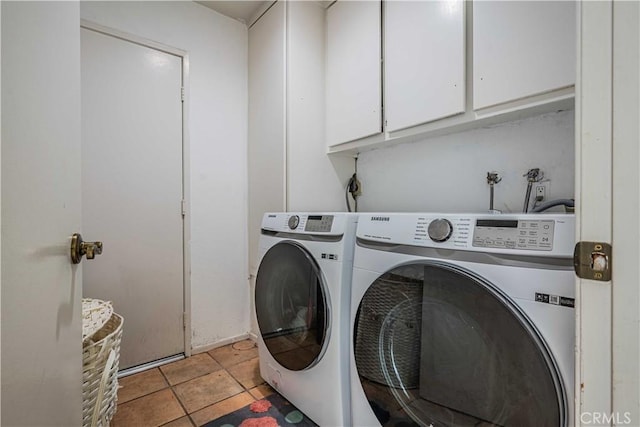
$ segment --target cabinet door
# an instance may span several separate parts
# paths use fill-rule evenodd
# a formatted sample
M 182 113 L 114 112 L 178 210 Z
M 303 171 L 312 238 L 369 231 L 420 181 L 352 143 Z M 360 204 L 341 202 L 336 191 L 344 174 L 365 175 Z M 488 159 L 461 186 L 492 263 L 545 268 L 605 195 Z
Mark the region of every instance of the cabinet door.
M 248 171 L 249 263 L 251 274 L 257 269 L 257 253 L 261 222 L 264 212 L 285 210 L 285 63 L 286 59 L 285 52 L 286 10 L 284 2 L 277 2 L 249 29 L 249 71 L 248 80 L 249 88 Z
M 475 1 L 473 5 L 473 78 L 474 110 L 516 100 L 570 86 L 575 83 L 576 41 L 576 6 L 574 1 Z
M 385 1 L 384 61 L 385 71 L 385 108 L 386 130 L 393 131 L 464 112 L 465 108 L 465 43 L 464 4 L 462 0 L 449 1 Z
M 338 1 L 327 10 L 327 88 L 326 123 L 327 141 L 330 146 L 362 138 L 381 132 L 381 1 Z

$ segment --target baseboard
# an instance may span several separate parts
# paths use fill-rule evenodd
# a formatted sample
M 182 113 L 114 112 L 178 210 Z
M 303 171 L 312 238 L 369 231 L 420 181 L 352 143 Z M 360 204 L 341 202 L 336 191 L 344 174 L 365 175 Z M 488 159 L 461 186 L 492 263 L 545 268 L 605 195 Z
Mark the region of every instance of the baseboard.
M 192 348 L 192 355 L 205 352 L 230 344 L 248 339 L 255 341 L 257 341 L 257 336 L 252 333 L 245 333 L 240 335 L 228 338 L 223 339 L 211 344 L 196 347 Z

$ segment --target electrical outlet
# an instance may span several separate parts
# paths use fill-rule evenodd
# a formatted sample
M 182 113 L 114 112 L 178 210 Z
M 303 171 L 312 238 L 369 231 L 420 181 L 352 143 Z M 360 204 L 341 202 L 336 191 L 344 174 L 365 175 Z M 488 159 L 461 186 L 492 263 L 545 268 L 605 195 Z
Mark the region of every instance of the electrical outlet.
M 535 189 L 536 189 L 535 200 L 539 202 L 545 200 L 546 196 L 546 186 L 542 184 L 538 184 Z

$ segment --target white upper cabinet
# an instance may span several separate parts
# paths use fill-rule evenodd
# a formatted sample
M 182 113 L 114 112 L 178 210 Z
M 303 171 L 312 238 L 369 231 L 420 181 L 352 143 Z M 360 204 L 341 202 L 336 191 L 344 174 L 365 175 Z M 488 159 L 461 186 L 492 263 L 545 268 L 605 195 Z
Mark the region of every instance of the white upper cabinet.
M 465 112 L 465 19 L 464 2 L 460 0 L 453 1 L 388 1 L 384 3 L 384 88 L 386 131 L 390 132 Z
M 248 180 L 249 266 L 251 275 L 257 271 L 258 247 L 262 217 L 265 212 L 286 210 L 286 203 L 284 191 L 286 184 L 285 168 L 286 136 L 285 128 L 286 108 L 285 100 L 286 72 L 286 4 L 278 1 L 249 29 L 248 40 L 248 80 L 249 102 L 248 137 Z
M 385 146 L 424 137 L 489 125 L 573 106 L 577 50 L 576 45 L 577 6 L 575 1 L 520 0 L 516 1 L 486 0 L 416 0 L 357 1 L 339 0 L 327 9 L 326 98 L 326 136 L 329 152 L 359 152 L 363 147 Z
M 381 1 L 350 1 L 342 0 L 335 3 L 327 11 L 326 118 L 326 136 L 329 146 L 359 139 L 382 132 L 381 61 Z
M 480 109 L 556 90 L 574 85 L 575 81 L 576 46 L 576 4 L 572 1 L 483 1 L 473 2 L 473 110 Z

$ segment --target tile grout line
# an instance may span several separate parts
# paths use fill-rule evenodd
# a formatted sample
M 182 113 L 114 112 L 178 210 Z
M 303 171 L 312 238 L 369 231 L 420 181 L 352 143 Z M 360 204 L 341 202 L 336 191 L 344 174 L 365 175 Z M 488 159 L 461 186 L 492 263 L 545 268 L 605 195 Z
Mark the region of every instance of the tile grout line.
M 206 352 L 211 358 L 219 364 L 222 368 L 236 383 L 240 385 L 242 391 L 226 398 L 218 402 L 214 403 L 215 404 L 236 396 L 248 391 L 240 381 L 231 373 L 227 367 L 223 366 L 221 362 L 219 361 L 212 355 L 208 352 Z M 232 343 L 230 347 L 231 348 L 237 351 L 243 351 L 241 350 L 237 350 L 232 346 L 236 343 Z M 238 365 L 243 362 L 239 362 L 229 366 L 230 367 Z M 248 394 L 255 400 L 255 399 L 251 393 Z M 252 360 L 253 359 L 247 359 Z
M 164 372 L 158 366 L 157 370 L 158 369 L 168 385 L 168 387 L 175 398 L 183 410 L 185 414 L 185 415 L 189 420 L 192 425 L 196 425 L 195 424 L 189 415 L 189 414 L 186 408 L 175 391 L 173 386 Z M 163 424 L 165 425 L 178 419 L 182 418 L 183 416 L 182 416 Z
M 177 394 L 175 388 L 177 386 L 199 378 L 201 378 L 215 372 L 222 370 L 226 371 L 226 369 L 214 358 L 207 352 L 206 354 L 219 365 L 221 369 L 204 374 L 195 377 L 185 381 L 183 381 L 174 385 L 171 385 L 168 379 L 162 370 L 161 372 L 167 381 L 170 385 L 169 387 L 176 398 L 180 405 L 183 409 L 187 418 L 192 425 L 198 427 L 198 425 L 192 417 L 191 415 L 211 405 L 208 405 L 202 408 L 197 409 L 190 413 Z M 213 405 L 222 401 L 211 404 Z M 176 421 L 173 420 L 169 422 Z M 235 378 L 231 377 L 235 380 Z
M 155 393 L 157 393 L 171 387 L 171 386 L 168 381 L 164 378 L 164 374 L 162 379 L 165 379 L 165 387 L 163 387 L 159 389 L 148 392 L 145 394 L 136 397 L 125 402 L 123 402 L 117 401 L 117 405 L 123 405 L 136 401 L 145 397 L 147 397 Z M 149 372 L 153 370 L 153 369 L 157 369 L 160 370 L 157 367 L 150 370 L 143 372 Z M 119 383 L 119 387 L 124 387 L 120 385 Z M 162 372 L 160 371 L 160 372 L 162 376 Z
M 211 406 L 215 405 L 245 393 L 247 393 L 249 397 L 255 401 L 259 400 L 254 395 L 250 393 L 250 389 L 244 386 L 228 369 L 245 362 L 258 358 L 257 356 L 254 358 L 232 364 L 227 367 L 223 366 L 221 362 L 219 361 L 208 352 L 206 352 L 213 360 L 217 362 L 226 373 L 232 378 L 234 382 L 240 386 L 241 391 L 235 394 L 229 396 L 219 401 L 212 404 L 199 409 L 195 411 L 191 414 L 188 414 L 190 419 L 193 423 L 197 425 L 191 416 L 192 414 Z M 229 413 L 222 415 L 216 418 L 228 415 Z M 215 421 L 210 419 L 208 422 Z M 241 349 L 236 351 L 242 351 Z M 254 389 L 257 385 L 253 387 Z
M 191 426 L 198 426 L 192 415 L 210 406 L 217 405 L 227 400 L 237 397 L 246 393 L 246 397 L 252 401 L 260 400 L 250 391 L 266 383 L 262 381 L 258 384 L 254 384 L 249 380 L 250 387 L 245 386 L 241 380 L 231 373 L 230 369 L 233 369 L 240 364 L 249 362 L 257 359 L 259 364 L 259 356 L 251 357 L 248 359 L 235 362 L 225 366 L 215 357 L 209 352 L 202 352 L 207 354 L 207 359 L 216 363 L 220 367 L 217 370 L 198 375 L 189 379 L 175 384 L 171 384 L 168 374 L 163 371 L 161 365 L 150 370 L 157 369 L 163 382 L 161 388 L 136 397 L 125 402 L 117 402 L 121 405 L 132 403 L 144 398 L 163 391 L 168 388 L 174 398 L 178 403 L 182 409 L 184 414 L 166 422 L 160 426 L 165 426 L 178 420 L 183 418 L 187 418 Z M 219 401 L 198 409 L 190 413 L 185 405 L 182 401 L 177 393 L 177 387 L 190 381 L 195 380 L 219 371 L 223 371 L 235 384 L 240 386 L 238 392 L 226 397 Z M 253 342 L 253 347 L 246 349 L 239 349 L 229 345 L 230 349 L 237 352 L 249 351 L 257 346 Z M 220 355 L 225 364 L 234 360 L 233 356 L 229 359 Z M 241 377 L 245 370 L 240 370 L 236 373 Z M 229 415 L 224 413 L 222 416 Z
M 223 366 L 221 362 L 219 361 L 213 356 L 209 352 L 205 352 L 208 356 L 218 364 L 221 368 L 220 370 L 224 371 L 234 382 L 240 386 L 241 391 L 232 395 L 228 396 L 223 399 L 219 401 L 193 411 L 194 412 L 189 413 L 182 403 L 178 397 L 178 400 L 192 423 L 197 426 L 197 424 L 191 415 L 202 410 L 206 408 L 220 403 L 232 398 L 240 395 L 246 392 L 254 401 L 257 400 L 241 382 L 230 372 L 228 368 L 230 368 L 246 361 L 244 361 L 232 364 L 227 367 Z M 196 378 L 211 374 L 210 373 L 202 375 Z M 171 387 L 175 395 L 175 392 L 172 385 Z M 211 420 L 207 422 L 214 421 L 215 420 Z M 255 358 L 251 358 L 250 360 Z

